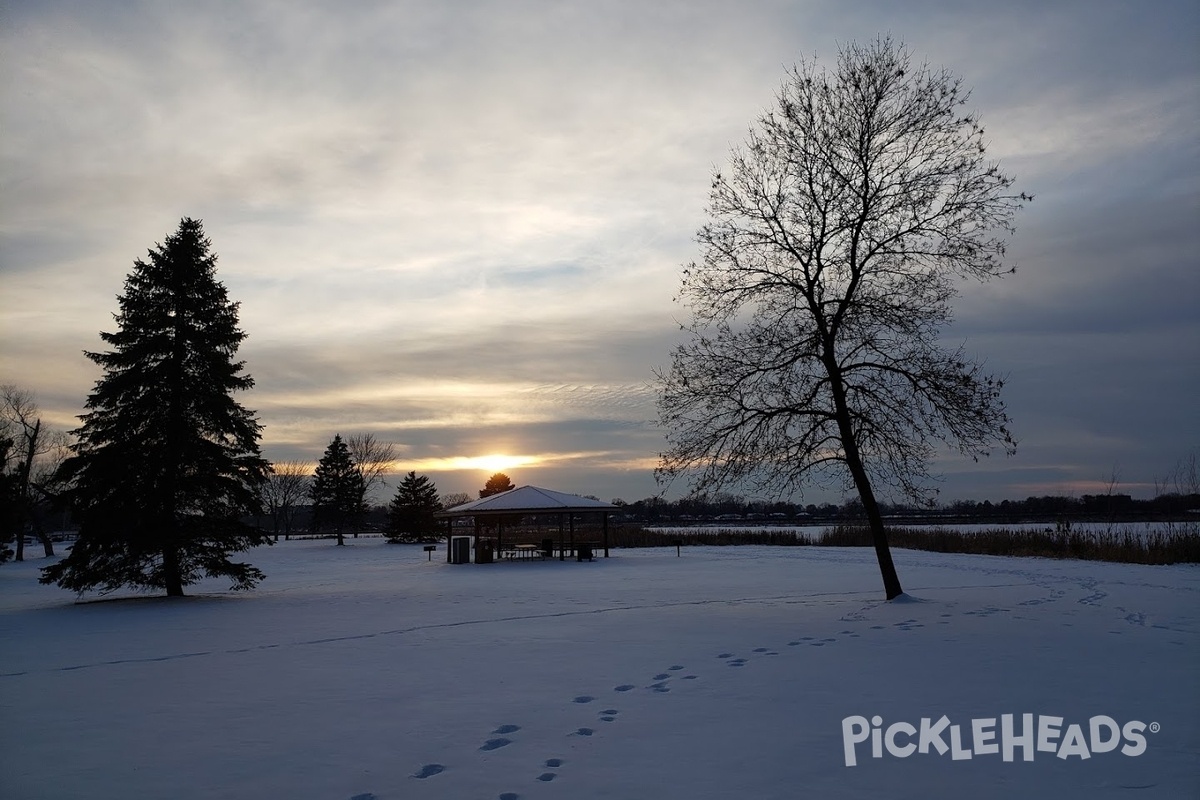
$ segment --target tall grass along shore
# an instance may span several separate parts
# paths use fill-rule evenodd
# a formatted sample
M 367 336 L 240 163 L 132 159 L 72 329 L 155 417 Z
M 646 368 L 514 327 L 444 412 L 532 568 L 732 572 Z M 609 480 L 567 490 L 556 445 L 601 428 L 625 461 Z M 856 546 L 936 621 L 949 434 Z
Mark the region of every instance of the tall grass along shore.
M 899 526 L 888 528 L 889 541 L 893 547 L 937 552 L 1013 556 L 1027 556 L 1149 564 L 1200 563 L 1200 532 L 1195 524 L 1166 524 L 1141 531 L 1078 528 L 1070 530 L 1052 529 L 1039 530 L 996 528 L 967 532 L 945 527 Z M 637 526 L 619 526 L 612 531 L 613 547 L 639 547 L 705 545 L 729 546 L 748 545 L 871 547 L 870 532 L 863 526 L 840 524 L 825 528 L 813 537 L 806 531 L 785 528 L 740 530 L 734 528 L 694 529 L 666 531 Z

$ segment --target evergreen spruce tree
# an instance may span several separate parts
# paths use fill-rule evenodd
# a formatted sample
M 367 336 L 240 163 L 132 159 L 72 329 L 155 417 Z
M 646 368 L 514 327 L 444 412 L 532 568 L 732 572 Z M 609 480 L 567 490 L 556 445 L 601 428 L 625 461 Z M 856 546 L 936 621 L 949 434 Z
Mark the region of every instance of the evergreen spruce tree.
M 485 484 L 484 488 L 479 491 L 479 498 L 483 498 L 509 491 L 516 488 L 512 483 L 510 478 L 505 473 L 499 472 L 489 477 Z
M 234 590 L 250 588 L 265 576 L 255 566 L 230 561 L 229 555 L 270 541 L 266 536 L 240 523 L 240 518 L 257 510 L 259 489 L 268 467 L 257 446 L 261 428 L 252 412 L 233 400 L 232 393 L 249 389 L 254 383 L 234 357 L 245 334 L 238 328 L 238 307 L 215 276 L 216 260 L 200 221 L 184 218 L 175 233 L 149 251 L 149 261 L 136 260 L 120 297 L 116 332 L 99 334 L 111 351 L 85 354 L 104 370 L 87 402 L 72 454 L 61 466 L 59 476 L 70 484 L 66 495 L 81 523 L 78 541 L 64 560 L 43 570 L 41 581 L 79 592 L 125 586 L 143 590 L 165 590 L 168 596 L 182 596 L 184 587 L 206 576 L 231 578 Z
M 397 492 L 389 507 L 389 526 L 387 537 L 390 542 L 407 541 L 437 534 L 437 523 L 433 515 L 442 508 L 436 488 L 426 476 L 417 476 L 415 471 L 410 471 L 398 487 Z
M 338 546 L 344 545 L 344 530 L 356 524 L 365 510 L 366 483 L 362 473 L 351 457 L 348 447 L 338 433 L 331 441 L 317 467 L 310 487 L 310 497 L 313 502 L 313 527 L 316 531 L 328 526 L 336 533 Z

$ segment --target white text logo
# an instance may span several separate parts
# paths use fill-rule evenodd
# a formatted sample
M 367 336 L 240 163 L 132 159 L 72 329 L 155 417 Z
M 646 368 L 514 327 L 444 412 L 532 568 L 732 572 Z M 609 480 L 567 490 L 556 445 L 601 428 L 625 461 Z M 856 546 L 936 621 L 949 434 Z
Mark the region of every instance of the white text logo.
M 972 719 L 967 726 L 954 725 L 945 714 L 939 719 L 921 718 L 919 725 L 901 721 L 884 726 L 882 717 L 849 716 L 842 720 L 842 735 L 846 767 L 855 766 L 859 760 L 858 745 L 870 741 L 871 758 L 882 758 L 885 753 L 898 758 L 935 751 L 940 757 L 949 753 L 952 760 L 968 760 L 975 756 L 1000 755 L 1005 763 L 1014 761 L 1018 750 L 1023 761 L 1034 761 L 1035 753 L 1051 753 L 1064 760 L 1074 756 L 1084 760 L 1094 755 L 1118 751 L 1124 756 L 1137 757 L 1146 751 L 1146 732 L 1157 733 L 1160 725 L 1134 720 L 1121 724 L 1107 715 L 1092 716 L 1086 723 L 1074 723 L 1064 726 L 1064 717 L 1026 713 L 1021 715 L 1006 714 L 996 717 Z

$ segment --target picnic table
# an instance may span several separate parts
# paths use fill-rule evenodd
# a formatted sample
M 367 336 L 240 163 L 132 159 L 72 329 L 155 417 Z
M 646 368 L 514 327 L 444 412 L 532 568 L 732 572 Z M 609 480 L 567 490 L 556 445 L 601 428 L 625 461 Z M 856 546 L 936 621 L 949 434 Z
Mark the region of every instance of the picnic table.
M 555 543 L 552 547 L 552 553 L 556 554 L 561 558 L 576 558 L 579 560 L 592 560 L 594 552 L 600 548 L 599 543 L 591 542 L 576 542 L 574 543 Z
M 503 556 L 510 559 L 542 559 L 543 553 L 539 545 L 533 544 L 515 544 L 510 547 L 506 545 Z
M 532 560 L 558 557 L 562 559 L 573 558 L 580 560 L 593 560 L 594 552 L 600 548 L 600 544 L 593 542 L 577 542 L 573 543 L 559 542 L 552 542 L 548 540 L 541 544 L 527 543 L 505 544 L 499 553 L 501 558 L 511 560 Z

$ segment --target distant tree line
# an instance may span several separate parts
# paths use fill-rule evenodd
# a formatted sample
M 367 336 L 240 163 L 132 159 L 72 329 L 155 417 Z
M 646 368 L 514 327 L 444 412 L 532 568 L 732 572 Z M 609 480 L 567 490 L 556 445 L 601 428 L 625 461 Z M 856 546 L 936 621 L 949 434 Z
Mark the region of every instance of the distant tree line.
M 1168 491 L 1147 500 L 1136 499 L 1127 494 L 1029 497 L 1023 500 L 984 501 L 962 500 L 936 507 L 899 503 L 880 503 L 882 514 L 891 521 L 986 522 L 1004 523 L 1025 521 L 1088 522 L 1186 520 L 1200 517 L 1200 493 Z M 769 521 L 800 524 L 856 521 L 866 519 L 862 506 L 856 499 L 840 504 L 807 504 L 749 499 L 733 494 L 722 494 L 711 497 L 690 497 L 674 500 L 652 497 L 632 502 L 616 499 L 611 501 L 622 509 L 614 519 L 625 522 L 685 524 L 695 522 Z

